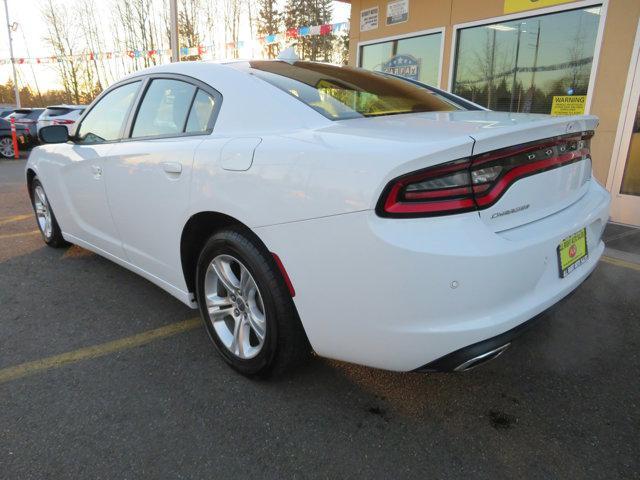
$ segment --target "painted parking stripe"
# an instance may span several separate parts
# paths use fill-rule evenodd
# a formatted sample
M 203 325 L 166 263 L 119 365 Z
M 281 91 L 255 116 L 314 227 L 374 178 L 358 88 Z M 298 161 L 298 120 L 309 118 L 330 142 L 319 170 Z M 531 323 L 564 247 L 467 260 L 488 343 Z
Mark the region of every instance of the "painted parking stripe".
M 0 219 L 0 225 L 4 225 L 10 223 L 16 222 L 28 219 L 29 218 L 33 218 L 33 214 L 27 214 L 23 215 L 16 215 L 2 219 Z
M 198 317 L 184 321 L 181 321 L 131 336 L 105 343 L 83 348 L 57 355 L 5 368 L 0 370 L 0 384 L 48 370 L 79 362 L 84 360 L 96 358 L 150 343 L 156 340 L 173 336 L 196 328 L 202 323 Z
M 41 234 L 39 230 L 32 230 L 34 231 L 22 232 L 15 233 L 9 234 L 4 234 L 0 235 L 0 239 L 14 238 L 33 235 L 37 234 Z
M 607 256 L 602 256 L 600 261 L 613 265 L 634 270 L 640 271 L 640 264 L 634 263 L 627 261 Z

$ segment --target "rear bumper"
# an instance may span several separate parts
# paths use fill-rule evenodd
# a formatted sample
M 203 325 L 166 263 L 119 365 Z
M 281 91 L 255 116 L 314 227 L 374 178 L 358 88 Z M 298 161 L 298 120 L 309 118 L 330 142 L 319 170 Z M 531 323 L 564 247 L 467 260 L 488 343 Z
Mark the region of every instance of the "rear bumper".
M 562 211 L 531 223 L 499 233 L 494 232 L 474 213 L 424 219 L 383 219 L 369 211 L 256 229 L 269 249 L 279 255 L 296 289 L 295 303 L 312 346 L 319 355 L 390 370 L 407 371 L 418 369 L 459 350 L 508 332 L 545 311 L 579 286 L 595 268 L 604 248 L 600 238 L 609 216 L 609 194 L 593 180 L 583 197 Z M 590 259 L 565 278 L 559 277 L 556 249 L 561 240 L 586 226 Z
M 483 340 L 450 353 L 425 365 L 414 370 L 415 372 L 423 373 L 466 371 L 471 369 L 496 358 L 508 348 L 523 334 L 535 325 L 559 304 L 567 300 L 575 291 L 574 289 L 571 293 L 545 311 L 507 331 L 493 337 Z

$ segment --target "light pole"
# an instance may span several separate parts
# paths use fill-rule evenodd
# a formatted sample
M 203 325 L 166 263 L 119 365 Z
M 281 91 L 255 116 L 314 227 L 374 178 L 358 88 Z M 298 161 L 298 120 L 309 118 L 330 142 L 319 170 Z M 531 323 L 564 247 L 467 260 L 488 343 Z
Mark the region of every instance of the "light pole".
M 179 46 L 178 27 L 178 15 L 177 0 L 169 0 L 170 12 L 170 37 L 171 59 L 172 62 L 179 62 L 180 58 Z
M 11 30 L 11 26 L 9 18 L 9 14 L 7 0 L 4 0 L 5 13 L 6 17 L 7 31 L 9 41 L 10 59 L 12 65 L 16 106 L 18 109 L 21 106 L 20 99 L 15 62 L 13 51 L 12 39 Z

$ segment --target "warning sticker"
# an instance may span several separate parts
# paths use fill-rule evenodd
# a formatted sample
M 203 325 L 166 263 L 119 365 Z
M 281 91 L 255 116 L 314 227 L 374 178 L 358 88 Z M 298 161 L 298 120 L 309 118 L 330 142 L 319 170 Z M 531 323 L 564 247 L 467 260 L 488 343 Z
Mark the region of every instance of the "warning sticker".
M 584 114 L 586 101 L 586 95 L 572 95 L 570 96 L 554 96 L 551 111 L 551 115 L 557 116 L 578 115 Z

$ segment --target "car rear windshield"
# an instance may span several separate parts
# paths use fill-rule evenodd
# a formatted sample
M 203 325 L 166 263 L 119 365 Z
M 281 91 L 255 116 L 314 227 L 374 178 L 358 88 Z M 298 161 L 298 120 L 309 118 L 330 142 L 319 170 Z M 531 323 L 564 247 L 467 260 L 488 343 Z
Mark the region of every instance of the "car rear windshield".
M 53 117 L 65 115 L 77 109 L 75 109 L 64 107 L 48 107 L 43 114 L 44 116 Z
M 16 120 L 25 119 L 37 120 L 40 115 L 43 111 L 43 109 L 25 109 L 23 110 L 16 110 L 13 115 Z
M 461 110 L 459 106 L 430 90 L 403 80 L 367 70 L 329 65 L 315 62 L 249 61 L 250 72 L 294 97 L 328 118 L 334 120 L 424 112 Z M 237 65 L 231 64 L 237 68 L 242 68 L 242 64 Z

